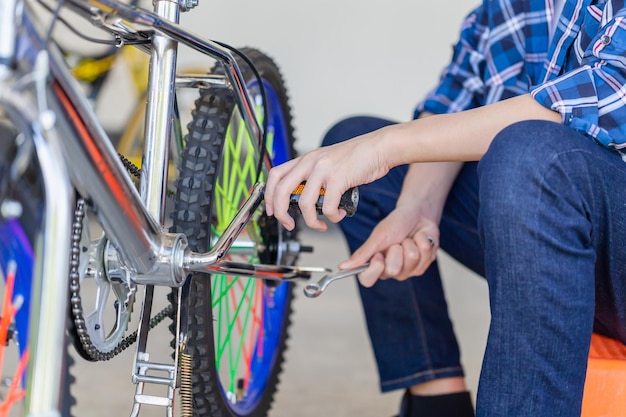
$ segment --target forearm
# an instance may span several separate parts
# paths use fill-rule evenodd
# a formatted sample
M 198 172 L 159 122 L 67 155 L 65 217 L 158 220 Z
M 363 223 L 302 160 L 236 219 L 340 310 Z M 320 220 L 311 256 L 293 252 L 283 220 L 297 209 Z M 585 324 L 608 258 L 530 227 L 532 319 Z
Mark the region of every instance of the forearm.
M 477 161 L 484 155 L 493 139 L 499 131 L 516 122 L 527 120 L 548 120 L 561 123 L 561 114 L 541 106 L 528 94 L 481 107 L 457 113 L 438 115 L 380 129 L 379 133 L 384 139 L 375 144 L 382 160 L 389 168 L 400 165 L 418 162 L 460 161 Z

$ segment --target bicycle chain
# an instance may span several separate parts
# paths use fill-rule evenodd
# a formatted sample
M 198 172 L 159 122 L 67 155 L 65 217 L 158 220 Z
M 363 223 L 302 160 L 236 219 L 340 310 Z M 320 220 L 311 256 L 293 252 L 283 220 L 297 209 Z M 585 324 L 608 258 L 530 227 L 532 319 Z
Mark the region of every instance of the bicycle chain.
M 80 293 L 80 276 L 79 272 L 80 242 L 83 230 L 83 221 L 86 214 L 85 207 L 85 199 L 79 198 L 76 205 L 72 228 L 71 248 L 70 271 L 69 275 L 70 281 L 70 302 L 76 333 L 84 351 L 92 361 L 106 361 L 111 359 L 116 356 L 136 342 L 138 331 L 135 331 L 120 341 L 116 347 L 108 352 L 102 352 L 93 344 L 90 337 L 86 326 Z M 173 311 L 172 305 L 170 304 L 150 319 L 149 328 L 152 329 L 162 322 L 166 317 L 170 317 Z M 120 154 L 122 162 L 128 171 L 137 177 L 141 174 L 141 170 Z
M 133 175 L 138 179 L 140 178 L 141 174 L 141 168 L 140 168 L 135 165 L 128 159 L 123 155 L 118 153 L 118 155 L 120 159 L 127 171 Z

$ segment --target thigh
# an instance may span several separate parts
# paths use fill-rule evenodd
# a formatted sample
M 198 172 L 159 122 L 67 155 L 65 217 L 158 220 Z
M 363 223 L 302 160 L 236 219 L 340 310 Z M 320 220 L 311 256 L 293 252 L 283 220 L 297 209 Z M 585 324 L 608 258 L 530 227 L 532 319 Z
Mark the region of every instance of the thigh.
M 489 201 L 481 201 L 481 206 L 491 205 L 480 220 L 488 223 L 493 219 L 501 218 L 500 225 L 503 229 L 498 234 L 508 233 L 515 242 L 515 256 L 519 256 L 526 249 L 535 256 L 527 262 L 531 268 L 544 264 L 543 275 L 563 275 L 573 282 L 587 281 L 593 286 L 592 299 L 594 306 L 594 330 L 626 342 L 626 193 L 623 188 L 626 183 L 626 164 L 618 154 L 597 144 L 593 140 L 562 125 L 542 122 L 527 122 L 510 127 L 494 143 L 481 163 L 481 170 L 488 169 L 481 177 L 481 198 L 487 197 Z M 501 243 L 487 247 L 491 259 L 496 259 L 504 252 Z M 528 236 L 535 241 L 527 248 L 521 237 L 528 229 L 534 232 Z M 495 237 L 486 242 L 497 242 L 499 238 Z M 526 276 L 531 269 L 526 269 Z
M 626 166 L 619 155 L 602 147 L 589 138 L 563 125 L 548 122 L 530 121 L 512 125 L 497 136 L 479 165 L 480 194 L 479 230 L 484 249 L 492 317 L 481 377 L 478 399 L 478 415 L 495 416 L 498 410 L 520 410 L 506 415 L 552 416 L 557 409 L 563 415 L 579 415 L 590 339 L 594 323 L 604 322 L 606 332 L 624 340 L 624 311 L 626 307 L 626 241 L 624 212 L 626 194 L 623 190 L 626 179 Z

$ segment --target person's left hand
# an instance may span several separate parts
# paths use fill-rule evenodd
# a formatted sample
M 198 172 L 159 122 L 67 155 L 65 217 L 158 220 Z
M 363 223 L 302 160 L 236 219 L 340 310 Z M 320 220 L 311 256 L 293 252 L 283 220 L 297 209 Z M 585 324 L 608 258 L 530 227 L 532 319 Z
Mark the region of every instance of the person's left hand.
M 375 227 L 366 242 L 352 254 L 350 258 L 339 265 L 340 270 L 356 267 L 366 262 L 370 264 L 367 270 L 359 274 L 359 280 L 365 287 L 371 287 L 379 279 L 393 278 L 403 280 L 413 276 L 422 275 L 434 260 L 438 249 L 439 231 L 437 223 L 428 217 L 421 215 L 414 208 L 397 207 Z

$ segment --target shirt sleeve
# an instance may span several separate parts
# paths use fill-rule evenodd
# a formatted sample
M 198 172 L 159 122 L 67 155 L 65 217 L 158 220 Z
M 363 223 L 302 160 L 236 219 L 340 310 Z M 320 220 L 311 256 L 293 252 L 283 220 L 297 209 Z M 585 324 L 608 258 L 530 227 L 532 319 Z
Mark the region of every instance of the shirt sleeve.
M 423 111 L 438 114 L 455 112 L 476 107 L 480 105 L 476 98 L 476 93 L 483 90 L 482 69 L 485 64 L 485 52 L 480 50 L 481 41 L 487 29 L 487 18 L 484 6 L 479 6 L 468 15 L 461 26 L 460 37 L 453 49 L 453 55 L 451 61 L 444 69 L 441 74 L 438 85 L 416 107 L 414 113 L 416 119 Z
M 560 113 L 564 124 L 589 135 L 605 146 L 619 149 L 626 148 L 626 58 L 626 9 L 621 9 L 614 18 L 601 28 L 585 50 L 580 66 L 552 80 L 531 89 L 531 95 L 542 105 Z

